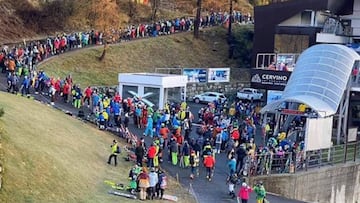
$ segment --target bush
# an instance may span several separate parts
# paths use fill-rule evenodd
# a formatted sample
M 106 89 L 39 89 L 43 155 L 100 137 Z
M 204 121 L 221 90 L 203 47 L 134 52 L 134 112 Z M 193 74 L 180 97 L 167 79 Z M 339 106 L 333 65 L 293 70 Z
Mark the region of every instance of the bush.
M 5 112 L 4 112 L 3 108 L 0 108 L 0 117 L 2 117 L 3 116 Z

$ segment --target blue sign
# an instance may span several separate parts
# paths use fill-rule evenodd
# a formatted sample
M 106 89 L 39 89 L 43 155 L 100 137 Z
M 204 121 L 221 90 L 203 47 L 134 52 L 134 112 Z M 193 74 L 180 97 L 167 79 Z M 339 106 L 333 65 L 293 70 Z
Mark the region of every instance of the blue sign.
M 205 69 L 192 69 L 187 68 L 183 69 L 183 75 L 186 75 L 189 83 L 206 83 L 207 81 L 207 70 Z

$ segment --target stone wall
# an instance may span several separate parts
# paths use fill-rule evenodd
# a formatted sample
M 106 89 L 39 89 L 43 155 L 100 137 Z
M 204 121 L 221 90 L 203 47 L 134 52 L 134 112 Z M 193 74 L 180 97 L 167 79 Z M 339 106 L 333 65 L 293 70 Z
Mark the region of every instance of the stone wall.
M 262 180 L 267 191 L 281 195 L 291 199 L 294 199 L 311 202 L 328 203 L 360 203 L 360 163 L 351 163 L 342 165 L 316 169 L 306 172 L 302 172 L 295 174 L 284 174 L 267 176 L 251 177 L 249 181 L 252 186 L 257 180 Z

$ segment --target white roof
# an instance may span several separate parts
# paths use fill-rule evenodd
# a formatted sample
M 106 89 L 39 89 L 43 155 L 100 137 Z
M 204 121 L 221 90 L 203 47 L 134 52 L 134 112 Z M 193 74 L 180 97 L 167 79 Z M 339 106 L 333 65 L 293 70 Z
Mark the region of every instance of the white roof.
M 118 83 L 124 85 L 137 86 L 142 85 L 140 86 L 155 87 L 169 88 L 180 87 L 186 87 L 187 81 L 187 76 L 183 75 L 168 74 L 152 73 L 119 73 L 118 78 Z
M 273 111 L 281 106 L 282 102 L 296 102 L 306 104 L 318 113 L 320 117 L 324 117 L 333 115 L 336 113 L 348 81 L 351 75 L 352 69 L 356 60 L 360 60 L 360 57 L 354 50 L 343 45 L 333 44 L 321 44 L 310 47 L 301 54 L 298 60 L 295 68 L 285 88 L 282 98 L 267 105 L 260 111 L 263 113 Z

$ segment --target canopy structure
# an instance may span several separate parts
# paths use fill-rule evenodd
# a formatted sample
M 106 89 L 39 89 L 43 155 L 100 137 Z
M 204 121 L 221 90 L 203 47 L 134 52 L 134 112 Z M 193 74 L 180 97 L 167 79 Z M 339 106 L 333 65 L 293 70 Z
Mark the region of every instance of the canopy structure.
M 310 47 L 301 54 L 298 60 L 295 68 L 285 88 L 282 98 L 266 105 L 261 111 L 261 113 L 270 112 L 280 108 L 284 102 L 294 102 L 306 104 L 316 112 L 319 117 L 325 117 L 333 115 L 337 112 L 337 110 L 347 86 L 355 62 L 360 60 L 360 57 L 354 50 L 343 45 L 333 44 L 321 44 Z
M 187 76 L 183 75 L 166 74 L 154 73 L 121 73 L 118 75 L 119 89 L 119 93 L 122 98 L 130 97 L 136 100 L 140 100 L 148 106 L 155 106 L 160 109 L 164 108 L 166 102 L 170 100 L 184 101 L 186 97 Z

